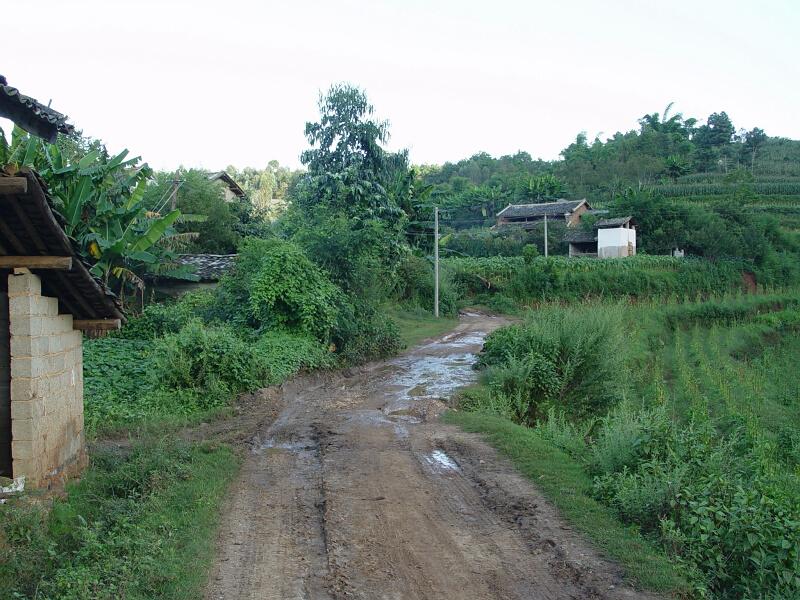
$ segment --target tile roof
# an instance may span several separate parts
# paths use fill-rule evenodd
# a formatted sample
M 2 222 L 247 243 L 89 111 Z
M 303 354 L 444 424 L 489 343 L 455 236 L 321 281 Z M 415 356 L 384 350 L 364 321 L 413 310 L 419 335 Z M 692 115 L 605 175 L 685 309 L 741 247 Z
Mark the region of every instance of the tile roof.
M 31 256 L 72 256 L 72 268 L 67 271 L 47 269 L 30 269 L 42 279 L 43 294 L 58 298 L 61 312 L 70 313 L 77 319 L 99 319 L 108 318 L 126 320 L 117 297 L 97 278 L 90 274 L 91 264 L 84 260 L 78 252 L 73 240 L 68 237 L 63 227 L 63 217 L 53 209 L 44 183 L 35 172 L 29 169 L 23 169 L 14 176 L 27 179 L 27 189 L 26 193 L 4 194 L 0 202 L 0 255 Z M 0 172 L 0 177 L 7 176 Z
M 570 243 L 589 243 L 597 241 L 597 235 L 596 231 L 575 230 L 566 232 L 563 240 Z
M 622 217 L 603 219 L 596 221 L 594 225 L 595 228 L 614 228 L 624 226 L 632 220 L 632 216 L 625 216 L 627 217 Z
M 187 266 L 191 268 L 193 273 L 199 277 L 201 281 L 218 281 L 222 275 L 232 268 L 238 255 L 238 254 L 217 255 L 213 254 L 185 254 L 179 256 L 176 262 L 181 265 Z
M 551 202 L 532 204 L 520 204 L 514 205 L 510 204 L 496 215 L 499 217 L 514 218 L 554 216 L 561 216 L 573 212 L 585 202 L 588 208 L 588 204 L 585 199 L 575 201 L 559 200 Z
M 27 131 L 44 139 L 51 143 L 55 142 L 59 132 L 67 134 L 73 131 L 74 127 L 66 122 L 67 116 L 52 109 L 40 103 L 34 98 L 21 94 L 17 89 L 7 84 L 6 79 L 0 76 L 0 116 L 8 118 Z

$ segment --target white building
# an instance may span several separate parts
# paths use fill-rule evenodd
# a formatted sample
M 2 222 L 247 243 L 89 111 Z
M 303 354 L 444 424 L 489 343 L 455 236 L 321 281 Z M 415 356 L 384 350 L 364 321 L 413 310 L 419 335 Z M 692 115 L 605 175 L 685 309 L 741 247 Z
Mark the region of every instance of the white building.
M 569 257 L 583 256 L 605 258 L 620 258 L 636 255 L 636 233 L 635 224 L 630 216 L 599 220 L 594 225 L 592 231 L 581 230 L 567 233 L 565 239 L 569 244 Z

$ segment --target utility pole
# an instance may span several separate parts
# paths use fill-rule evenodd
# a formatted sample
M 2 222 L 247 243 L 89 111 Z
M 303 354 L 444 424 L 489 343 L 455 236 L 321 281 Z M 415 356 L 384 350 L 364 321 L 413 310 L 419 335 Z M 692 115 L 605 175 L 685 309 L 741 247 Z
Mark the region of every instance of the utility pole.
M 172 182 L 172 188 L 170 202 L 172 212 L 176 209 L 177 203 L 177 193 L 179 186 L 181 182 L 178 177 L 178 173 L 176 172 L 175 176 Z
M 547 216 L 545 213 L 544 218 L 544 256 L 548 258 L 548 225 Z
M 439 316 L 439 218 L 438 207 L 436 205 L 435 210 L 434 260 L 434 274 L 435 278 L 434 287 L 434 315 L 437 319 Z

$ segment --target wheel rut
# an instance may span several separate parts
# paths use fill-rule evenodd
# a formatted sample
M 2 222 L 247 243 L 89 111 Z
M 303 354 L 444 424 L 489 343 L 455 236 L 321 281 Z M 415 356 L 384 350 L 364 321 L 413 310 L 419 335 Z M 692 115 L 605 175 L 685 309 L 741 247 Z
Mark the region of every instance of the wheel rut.
M 500 456 L 476 437 L 440 423 L 435 417 L 445 408 L 441 400 L 476 376 L 469 366 L 485 335 L 505 321 L 484 315 L 464 315 L 455 332 L 421 345 L 398 358 L 327 377 L 300 379 L 282 387 L 283 409 L 273 423 L 262 428 L 253 439 L 241 473 L 225 506 L 218 541 L 218 555 L 206 590 L 208 600 L 383 599 L 390 600 L 477 599 L 583 599 L 656 598 L 625 585 L 620 569 L 597 554 L 561 520 L 554 508 Z

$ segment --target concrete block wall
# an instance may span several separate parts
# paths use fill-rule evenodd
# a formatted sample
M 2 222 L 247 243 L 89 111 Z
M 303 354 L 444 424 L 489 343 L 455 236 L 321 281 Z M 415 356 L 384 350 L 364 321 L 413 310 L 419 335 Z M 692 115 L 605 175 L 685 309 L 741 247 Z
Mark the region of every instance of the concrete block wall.
M 58 313 L 58 300 L 41 295 L 41 282 L 38 276 L 26 271 L 8 276 L 8 295 L 10 330 L 11 368 L 11 403 L 13 472 L 15 477 L 26 476 L 26 486 L 48 487 L 81 468 L 84 462 L 82 336 L 80 331 L 72 330 L 72 315 Z

